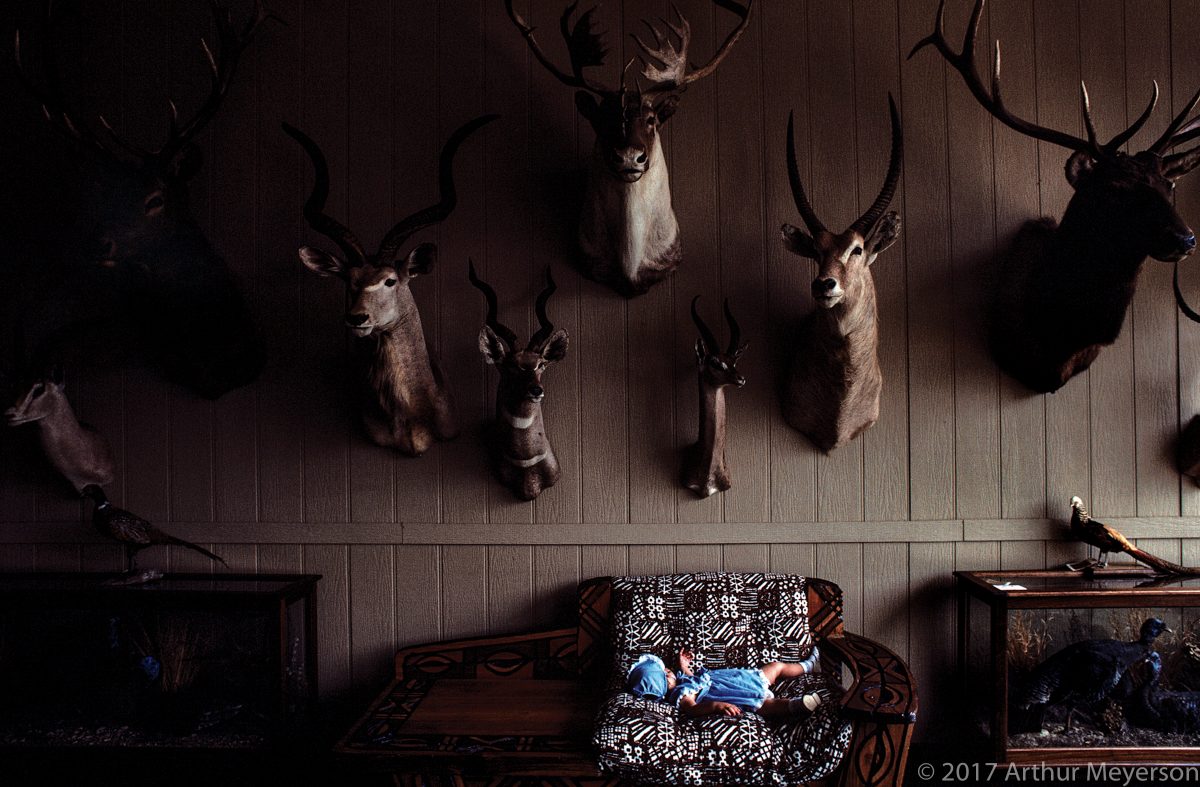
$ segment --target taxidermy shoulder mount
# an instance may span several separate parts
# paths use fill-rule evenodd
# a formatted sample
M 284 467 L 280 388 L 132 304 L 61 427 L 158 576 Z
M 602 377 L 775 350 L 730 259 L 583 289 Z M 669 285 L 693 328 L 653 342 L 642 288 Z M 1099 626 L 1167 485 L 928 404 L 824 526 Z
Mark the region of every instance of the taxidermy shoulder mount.
M 692 83 L 714 72 L 747 28 L 753 0 L 743 5 L 732 0 L 714 0 L 715 4 L 735 14 L 740 21 L 706 65 L 695 69 L 689 65 L 690 25 L 675 8 L 676 22 L 663 21 L 665 33 L 646 22 L 655 42 L 652 46 L 633 36 L 644 56 L 640 75 L 649 83 L 644 89 L 636 76 L 633 88 L 628 85 L 628 64 L 616 89 L 585 76 L 584 69 L 603 65 L 608 50 L 594 27 L 594 7 L 570 24 L 578 2 L 569 4 L 560 18 L 560 29 L 568 48 L 571 70 L 568 74 L 553 63 L 536 41 L 533 28 L 515 11 L 513 0 L 505 0 L 509 16 L 537 59 L 557 80 L 576 90 L 576 107 L 595 130 L 596 140 L 589 170 L 589 180 L 579 227 L 579 240 L 586 275 L 608 285 L 627 297 L 640 295 L 674 271 L 682 259 L 678 223 L 672 208 L 666 161 L 657 129 L 673 115 L 682 92 Z
M 313 189 L 303 209 L 309 227 L 333 241 L 341 250 L 341 256 L 308 246 L 299 248 L 300 262 L 320 276 L 340 278 L 345 285 L 347 307 L 343 322 L 355 337 L 368 344 L 361 386 L 361 417 L 369 437 L 378 445 L 394 448 L 409 456 L 420 456 L 436 441 L 450 440 L 458 435 L 450 394 L 425 338 L 419 312 L 409 286 L 413 278 L 430 273 L 438 253 L 433 243 L 421 243 L 402 256 L 403 245 L 416 231 L 442 221 L 455 209 L 457 197 L 453 180 L 453 158 L 459 146 L 476 130 L 498 118 L 488 114 L 468 122 L 453 133 L 442 149 L 439 162 L 440 202 L 401 219 L 383 238 L 376 253 L 368 254 L 356 236 L 345 226 L 324 212 L 330 184 L 327 161 L 316 143 L 304 133 L 285 123 L 282 128 L 306 150 L 316 171 Z
M 693 298 L 691 306 L 692 317 L 700 334 L 695 346 L 698 375 L 699 400 L 698 413 L 699 418 L 697 442 L 686 448 L 682 484 L 702 499 L 732 486 L 725 454 L 727 416 L 726 412 L 725 389 L 730 386 L 741 389 L 746 383 L 746 378 L 737 372 L 736 363 L 747 348 L 747 344 L 742 344 L 740 328 L 730 309 L 728 299 L 724 303 L 724 314 L 729 327 L 730 339 L 727 348 L 722 352 L 715 336 L 697 312 L 698 295 Z

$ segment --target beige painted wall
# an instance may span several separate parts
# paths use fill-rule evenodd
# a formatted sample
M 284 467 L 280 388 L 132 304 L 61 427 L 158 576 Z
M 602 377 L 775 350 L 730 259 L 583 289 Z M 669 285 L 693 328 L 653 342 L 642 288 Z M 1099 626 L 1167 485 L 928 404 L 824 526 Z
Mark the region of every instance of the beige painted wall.
M 908 48 L 931 29 L 936 1 L 760 0 L 751 28 L 716 76 L 689 89 L 664 138 L 687 257 L 674 280 L 628 303 L 569 270 L 576 174 L 590 149 L 593 133 L 575 113 L 571 94 L 534 63 L 496 0 L 445 0 L 439 3 L 271 0 L 288 27 L 270 27 L 251 51 L 221 114 L 202 140 L 208 158 L 194 197 L 211 237 L 247 282 L 270 345 L 271 363 L 259 382 L 213 403 L 196 399 L 139 368 L 73 369 L 71 394 L 80 412 L 111 438 L 122 466 L 113 499 L 179 535 L 214 547 L 238 570 L 320 572 L 321 680 L 329 698 L 381 681 L 396 646 L 435 638 L 519 630 L 563 619 L 574 583 L 592 575 L 708 569 L 796 571 L 836 579 L 846 591 L 848 623 L 908 655 L 921 679 L 926 711 L 935 709 L 952 660 L 952 569 L 1042 566 L 1080 555 L 1081 548 L 1057 540 L 1071 493 L 1173 561 L 1200 562 L 1200 491 L 1171 468 L 1170 443 L 1199 406 L 1200 328 L 1175 317 L 1168 265 L 1148 262 L 1121 340 L 1055 396 L 1030 396 L 998 373 L 980 344 L 978 313 L 995 253 L 1026 217 L 1060 213 L 1069 195 L 1060 148 L 1036 144 L 992 122 L 930 51 L 906 62 Z M 307 160 L 278 129 L 281 119 L 296 123 L 321 142 L 335 174 L 330 208 L 371 245 L 400 216 L 434 200 L 436 151 L 451 129 L 485 110 L 505 115 L 460 152 L 458 212 L 427 237 L 441 246 L 437 270 L 413 288 L 459 404 L 465 435 L 415 461 L 366 443 L 346 399 L 341 291 L 300 270 L 294 248 L 315 240 L 299 218 L 311 175 Z M 898 96 L 906 131 L 906 173 L 895 203 L 905 220 L 903 239 L 875 265 L 882 317 L 883 413 L 874 430 L 830 456 L 821 456 L 782 422 L 773 389 L 795 319 L 809 308 L 810 264 L 788 255 L 776 238 L 781 221 L 796 221 L 783 164 L 787 111 L 796 110 L 801 169 L 817 210 L 828 224 L 846 225 L 874 198 L 887 163 L 887 91 Z M 1139 113 L 1153 77 L 1163 89 L 1162 106 L 1134 146 L 1151 141 L 1200 81 L 1199 0 L 996 0 L 983 31 L 1004 41 L 1006 95 L 1012 108 L 1043 123 L 1081 134 L 1075 90 L 1086 77 L 1102 135 L 1111 135 Z M 518 503 L 489 478 L 479 437 L 495 382 L 475 348 L 483 304 L 464 276 L 469 255 L 501 292 L 501 318 L 525 334 L 542 269 L 551 263 L 561 285 L 550 312 L 573 337 L 568 359 L 548 374 L 547 422 L 565 471 L 562 482 L 533 504 Z M 202 88 L 195 34 L 208 26 L 203 4 L 105 0 L 135 24 L 99 17 L 79 100 L 92 113 L 103 111 L 135 139 L 162 127 L 164 96 L 195 102 Z M 89 534 L 81 507 L 40 461 L 27 435 L 5 435 L 0 447 L 0 568 L 112 569 L 120 553 Z M 728 295 L 752 346 L 741 365 L 751 384 L 730 394 L 732 491 L 699 503 L 676 485 L 678 449 L 694 435 L 696 411 L 689 299 L 700 291 L 709 313 Z M 640 16 L 667 12 L 667 2 L 608 2 L 599 13 L 613 49 L 606 77 L 633 52 L 626 32 Z M 702 59 L 723 36 L 730 19 L 705 0 L 679 0 Z M 553 52 L 558 3 L 521 0 Z M 1182 214 L 1200 223 L 1200 175 L 1178 190 Z M 166 549 L 144 559 L 180 569 L 210 570 L 187 553 Z M 952 0 L 947 29 L 959 31 L 969 9 Z M 1187 272 L 1185 286 L 1200 301 L 1200 277 Z M 144 54 L 112 61 L 124 43 Z

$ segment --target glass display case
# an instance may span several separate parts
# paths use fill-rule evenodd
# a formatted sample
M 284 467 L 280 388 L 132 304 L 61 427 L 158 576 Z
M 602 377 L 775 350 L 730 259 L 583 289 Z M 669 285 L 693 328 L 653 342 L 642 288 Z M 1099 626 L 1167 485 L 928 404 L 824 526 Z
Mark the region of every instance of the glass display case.
M 0 574 L 0 734 L 0 748 L 8 751 L 88 748 L 261 749 L 305 725 L 316 701 L 316 650 L 314 590 L 318 575 L 168 574 L 160 580 L 139 585 L 114 585 L 112 574 Z
M 958 694 L 964 727 L 994 763 L 1085 764 L 1098 761 L 1179 763 L 1200 762 L 1200 578 L 1164 580 L 1137 566 L 1080 571 L 1055 570 L 955 571 L 958 608 Z

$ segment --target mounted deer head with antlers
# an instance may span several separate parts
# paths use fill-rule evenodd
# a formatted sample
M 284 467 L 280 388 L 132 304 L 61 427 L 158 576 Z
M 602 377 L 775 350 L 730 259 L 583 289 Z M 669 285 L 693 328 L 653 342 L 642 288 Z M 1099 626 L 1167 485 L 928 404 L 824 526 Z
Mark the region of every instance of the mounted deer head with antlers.
M 672 209 L 667 167 L 657 129 L 673 115 L 682 92 L 692 83 L 713 73 L 747 28 L 753 0 L 744 6 L 732 0 L 714 0 L 715 4 L 736 14 L 740 21 L 707 64 L 694 70 L 689 64 L 690 25 L 675 8 L 676 22 L 661 20 L 665 31 L 645 23 L 654 39 L 653 46 L 633 36 L 644 55 L 641 76 L 649 83 L 643 88 L 638 78 L 631 89 L 626 72 L 616 89 L 585 76 L 584 69 L 602 65 L 608 51 L 594 25 L 594 8 L 582 13 L 572 26 L 571 19 L 579 2 L 570 3 L 561 16 L 560 29 L 569 51 L 570 74 L 558 68 L 542 50 L 534 35 L 534 29 L 515 11 L 513 0 L 505 0 L 509 16 L 539 62 L 563 84 L 576 89 L 576 107 L 594 128 L 596 138 L 579 229 L 579 241 L 586 273 L 629 297 L 642 294 L 674 271 L 682 258 L 677 219 Z
M 795 151 L 793 117 L 789 117 L 787 136 L 788 174 L 796 206 L 811 235 L 785 222 L 781 235 L 789 251 L 817 261 L 817 275 L 812 284 L 812 294 L 817 308 L 802 321 L 791 371 L 783 398 L 785 420 L 827 454 L 869 428 L 878 420 L 882 375 L 878 361 L 878 312 L 875 288 L 870 268 L 878 256 L 898 239 L 901 223 L 898 213 L 886 211 L 896 191 L 903 164 L 903 140 L 901 122 L 893 98 L 889 95 L 892 142 L 888 170 L 882 187 L 873 204 L 845 231 L 837 235 L 826 229 L 811 207 L 800 179 Z
M 1023 224 L 1001 270 L 991 324 L 991 348 L 1002 369 L 1028 387 L 1038 392 L 1053 392 L 1092 363 L 1102 348 L 1118 338 L 1145 257 L 1177 262 L 1194 251 L 1195 235 L 1172 205 L 1173 182 L 1200 164 L 1200 146 L 1174 154 L 1171 150 L 1200 137 L 1200 118 L 1187 119 L 1200 99 L 1198 91 L 1149 149 L 1130 155 L 1120 149 L 1144 126 L 1156 105 L 1159 90 L 1155 82 L 1148 106 L 1128 128 L 1101 145 L 1091 115 L 1086 86 L 1081 83 L 1081 106 L 1087 137 L 1082 138 L 1032 123 L 1013 114 L 1003 103 L 1000 79 L 1000 44 L 996 42 L 990 88 L 975 66 L 975 45 L 985 0 L 976 0 L 960 52 L 954 53 L 944 34 L 944 0 L 941 0 L 934 33 L 918 42 L 908 57 L 932 45 L 962 76 L 972 95 L 993 117 L 1023 135 L 1072 150 L 1064 169 L 1075 191 L 1060 222 L 1045 218 Z
M 65 97 L 57 62 L 56 21 L 53 4 L 47 1 L 40 39 L 41 73 L 37 80 L 24 67 L 21 31 L 16 32 L 15 55 L 19 76 L 40 105 L 44 118 L 74 144 L 81 167 L 81 206 L 65 241 L 64 256 L 73 269 L 108 274 L 109 283 L 122 297 L 122 308 L 152 359 L 168 377 L 211 399 L 255 379 L 265 363 L 265 353 L 250 312 L 229 268 L 204 235 L 189 208 L 187 183 L 201 167 L 201 151 L 193 140 L 217 113 L 232 83 L 240 58 L 269 14 L 259 0 L 247 21 L 235 25 L 230 13 L 213 4 L 219 43 L 216 53 L 203 38 L 199 41 L 210 72 L 209 96 L 189 118 L 182 119 L 174 102 L 168 100 L 168 134 L 158 148 L 145 148 L 123 139 L 101 115 L 98 130 L 81 121 Z
M 545 431 L 542 408 L 545 390 L 542 386 L 542 376 L 549 365 L 565 359 L 570 338 L 565 330 L 554 326 L 547 314 L 546 305 L 557 288 L 548 267 L 546 275 L 547 285 L 537 298 L 535 308 L 540 327 L 530 339 L 525 349 L 519 349 L 517 334 L 497 321 L 497 297 L 493 288 L 477 276 L 473 262 L 469 262 L 469 281 L 484 294 L 487 306 L 486 322 L 479 335 L 479 348 L 487 363 L 496 367 L 500 376 L 496 398 L 496 418 L 489 437 L 489 446 L 494 471 L 501 482 L 522 500 L 531 500 L 560 480 L 561 470 Z
M 458 147 L 474 132 L 499 116 L 485 115 L 466 123 L 452 134 L 442 149 L 439 161 L 439 202 L 401 219 L 384 237 L 376 253 L 370 255 L 352 231 L 324 212 L 330 184 L 327 161 L 316 143 L 304 133 L 285 123 L 282 128 L 308 153 L 315 170 L 314 187 L 303 209 L 309 227 L 331 239 L 340 249 L 341 257 L 306 245 L 299 250 L 300 262 L 320 276 L 341 278 L 346 288 L 345 326 L 360 340 L 365 369 L 362 379 L 361 416 L 368 435 L 378 445 L 394 448 L 409 456 L 419 456 L 435 442 L 453 439 L 458 433 L 449 392 L 425 338 L 420 315 L 409 285 L 414 278 L 431 272 L 438 253 L 434 243 L 421 243 L 402 256 L 403 245 L 416 231 L 445 220 L 458 203 L 453 178 L 453 159 Z
M 742 344 L 740 328 L 730 309 L 728 299 L 724 303 L 724 312 L 730 333 L 730 339 L 727 347 L 723 352 L 714 335 L 697 312 L 698 295 L 693 298 L 690 312 L 700 334 L 695 346 L 698 369 L 699 399 L 699 421 L 697 442 L 686 448 L 682 480 L 684 485 L 702 499 L 732 486 L 725 455 L 726 433 L 726 414 L 725 389 L 730 386 L 741 388 L 747 383 L 745 377 L 738 373 L 736 366 L 738 360 L 747 348 L 747 344 Z

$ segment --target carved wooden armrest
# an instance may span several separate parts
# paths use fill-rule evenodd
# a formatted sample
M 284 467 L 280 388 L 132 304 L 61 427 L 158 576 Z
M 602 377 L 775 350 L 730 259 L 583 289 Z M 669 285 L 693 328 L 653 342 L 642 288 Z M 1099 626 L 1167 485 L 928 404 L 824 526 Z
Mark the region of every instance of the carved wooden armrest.
M 870 639 L 849 632 L 821 640 L 821 649 L 827 649 L 835 659 L 850 669 L 853 679 L 842 700 L 843 712 L 847 718 L 887 724 L 910 724 L 915 722 L 918 705 L 915 683 L 905 662 L 888 648 Z
M 578 632 L 576 626 L 547 631 L 501 637 L 480 637 L 430 643 L 402 649 L 395 655 L 395 673 L 398 680 L 418 678 L 435 679 L 440 678 L 463 679 L 491 678 L 528 679 L 574 677 L 578 674 L 576 651 Z

